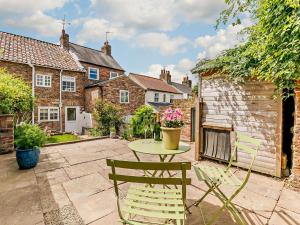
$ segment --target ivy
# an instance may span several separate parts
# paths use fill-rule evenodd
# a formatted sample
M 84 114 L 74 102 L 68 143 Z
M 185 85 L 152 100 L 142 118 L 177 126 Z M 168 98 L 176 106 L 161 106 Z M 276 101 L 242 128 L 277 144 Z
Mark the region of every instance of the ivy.
M 246 43 L 225 51 L 217 58 L 210 60 L 201 60 L 192 71 L 194 73 L 200 73 L 212 70 L 216 70 L 228 75 L 228 78 L 242 80 L 253 77 L 258 79 L 272 82 L 276 85 L 278 90 L 283 90 L 287 93 L 294 89 L 295 81 L 300 79 L 300 7 L 299 0 L 246 0 L 242 1 L 238 0 L 225 0 L 229 7 L 222 12 L 217 24 L 226 23 L 232 18 L 237 19 L 233 24 L 238 24 L 240 14 L 245 12 L 250 13 L 252 17 L 257 23 L 247 29 L 248 37 Z

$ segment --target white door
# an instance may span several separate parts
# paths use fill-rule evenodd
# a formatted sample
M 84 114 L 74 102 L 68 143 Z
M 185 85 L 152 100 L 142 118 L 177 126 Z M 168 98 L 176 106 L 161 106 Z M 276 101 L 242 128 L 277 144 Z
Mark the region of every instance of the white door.
M 79 130 L 80 110 L 81 109 L 77 106 L 69 106 L 65 107 L 65 132 L 74 132 L 81 133 L 81 130 Z

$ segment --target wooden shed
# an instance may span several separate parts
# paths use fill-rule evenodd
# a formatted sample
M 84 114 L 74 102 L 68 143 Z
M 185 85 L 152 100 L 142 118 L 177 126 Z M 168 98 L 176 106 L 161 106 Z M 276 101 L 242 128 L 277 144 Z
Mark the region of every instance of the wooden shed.
M 275 95 L 275 86 L 271 83 L 254 80 L 238 83 L 219 77 L 213 77 L 212 74 L 201 74 L 199 81 L 199 103 L 197 107 L 197 118 L 198 134 L 196 138 L 196 158 L 203 157 L 225 162 L 229 160 L 235 139 L 235 131 L 242 132 L 260 140 L 262 144 L 254 164 L 253 170 L 259 172 L 280 177 L 283 175 L 283 171 L 289 171 L 284 168 L 286 164 L 284 159 L 288 159 L 287 167 L 291 167 L 292 159 L 292 152 L 291 148 L 293 137 L 291 130 L 294 125 L 294 112 L 295 106 L 293 97 L 283 100 L 279 97 Z M 246 167 L 250 160 L 248 155 L 238 151 L 236 155 L 235 165 L 242 167 Z

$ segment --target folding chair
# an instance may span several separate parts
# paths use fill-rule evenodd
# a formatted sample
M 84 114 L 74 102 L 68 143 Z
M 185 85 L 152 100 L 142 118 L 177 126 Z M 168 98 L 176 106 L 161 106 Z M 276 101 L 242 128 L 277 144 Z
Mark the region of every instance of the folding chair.
M 208 190 L 201 199 L 197 201 L 194 205 L 198 206 L 203 199 L 211 192 L 223 202 L 223 206 L 214 213 L 208 224 L 213 224 L 220 215 L 225 208 L 227 209 L 240 224 L 248 224 L 240 214 L 238 210 L 232 202 L 232 201 L 237 195 L 245 186 L 250 176 L 253 164 L 257 154 L 260 145 L 260 141 L 237 132 L 236 134 L 237 138 L 235 144 L 234 150 L 228 165 L 226 169 L 209 165 L 195 165 L 193 166 L 197 176 L 200 181 L 204 181 L 209 188 Z M 230 169 L 231 166 L 236 157 L 237 149 L 249 155 L 251 160 L 248 169 L 248 171 L 244 179 L 240 179 L 231 172 Z M 218 188 L 223 184 L 237 187 L 232 195 L 228 197 Z
M 191 185 L 191 179 L 186 177 L 186 171 L 191 169 L 191 162 L 170 162 L 166 163 L 156 162 L 136 162 L 107 159 L 107 165 L 112 167 L 112 173 L 109 174 L 109 179 L 113 180 L 115 192 L 117 199 L 117 206 L 120 219 L 123 224 L 135 225 L 162 224 L 171 224 L 184 225 L 186 217 L 185 213 L 186 185 Z M 172 171 L 181 171 L 182 175 L 181 177 L 158 177 L 134 176 L 118 173 L 116 169 L 127 170 L 144 170 L 163 171 L 167 170 Z M 118 182 L 122 182 L 139 183 L 144 185 L 130 185 L 126 197 L 120 195 L 118 187 Z M 159 187 L 162 185 L 181 185 L 182 189 L 166 189 Z M 124 197 L 123 205 L 121 207 L 121 201 Z

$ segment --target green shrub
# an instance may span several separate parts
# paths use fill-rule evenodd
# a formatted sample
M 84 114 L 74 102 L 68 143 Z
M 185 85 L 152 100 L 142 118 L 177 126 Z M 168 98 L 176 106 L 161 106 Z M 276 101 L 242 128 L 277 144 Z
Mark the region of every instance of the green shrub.
M 32 91 L 30 86 L 26 84 L 23 80 L 15 77 L 14 74 L 10 74 L 4 69 L 0 67 L 0 114 L 12 114 L 16 116 L 27 113 L 32 111 L 34 104 L 34 99 L 32 96 Z
M 47 139 L 46 135 L 37 125 L 33 125 L 24 123 L 15 128 L 15 146 L 20 149 L 31 149 L 41 147 L 44 145 Z
M 151 137 L 151 135 L 150 124 L 154 124 L 155 120 L 155 116 L 153 107 L 145 105 L 143 105 L 136 110 L 135 114 L 131 119 L 132 131 L 134 136 L 137 137 L 144 137 L 145 135 L 145 129 L 147 129 L 147 137 Z
M 113 126 L 117 132 L 119 131 L 120 127 L 123 123 L 123 121 L 121 111 L 118 107 L 111 103 L 104 101 L 97 101 L 94 109 L 93 116 L 96 121 L 96 129 L 102 133 L 102 135 L 109 135 L 111 130 Z
M 101 130 L 100 132 L 99 130 L 95 128 L 92 128 L 88 130 L 91 136 L 96 137 L 102 136 Z

